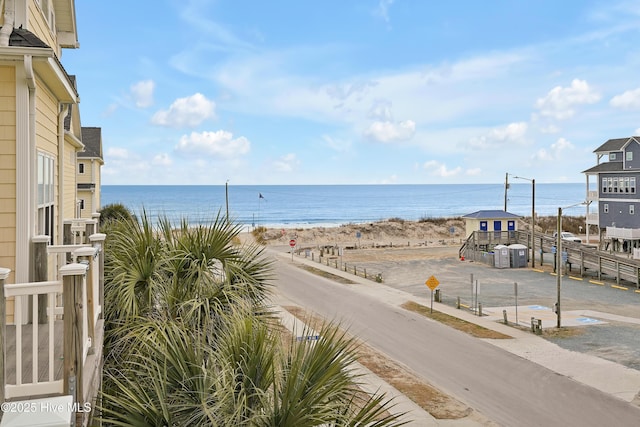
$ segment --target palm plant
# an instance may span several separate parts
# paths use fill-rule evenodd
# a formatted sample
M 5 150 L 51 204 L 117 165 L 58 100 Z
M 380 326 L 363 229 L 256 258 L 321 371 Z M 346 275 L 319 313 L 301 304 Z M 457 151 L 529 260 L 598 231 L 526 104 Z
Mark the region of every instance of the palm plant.
M 285 346 L 267 303 L 272 277 L 272 265 L 258 245 L 238 246 L 233 243 L 242 229 L 218 216 L 210 224 L 191 226 L 185 219 L 175 228 L 165 217 L 154 227 L 145 212 L 139 220 L 110 223 L 107 233 L 105 292 L 105 362 L 102 401 L 102 420 L 109 425 L 126 426 L 237 426 L 398 425 L 397 417 L 383 413 L 388 403 L 383 396 L 375 396 L 363 401 L 358 401 L 357 378 L 348 368 L 355 359 L 355 344 L 330 324 L 324 325 L 319 332 L 322 338 L 315 343 L 299 342 L 292 338 Z

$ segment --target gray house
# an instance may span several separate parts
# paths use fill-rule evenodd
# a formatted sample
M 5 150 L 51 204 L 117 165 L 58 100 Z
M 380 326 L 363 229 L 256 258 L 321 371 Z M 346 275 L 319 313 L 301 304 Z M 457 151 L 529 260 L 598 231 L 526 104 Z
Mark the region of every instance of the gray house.
M 612 249 L 631 253 L 631 248 L 640 247 L 640 212 L 635 211 L 640 208 L 640 194 L 636 185 L 640 182 L 640 137 L 633 136 L 628 138 L 610 139 L 594 151 L 597 157 L 597 165 L 584 171 L 587 178 L 587 201 L 594 202 L 591 206 L 597 207 L 597 212 L 590 212 L 587 216 L 587 225 L 597 225 L 600 231 L 600 235 Z M 590 178 L 595 178 L 597 190 L 590 190 Z

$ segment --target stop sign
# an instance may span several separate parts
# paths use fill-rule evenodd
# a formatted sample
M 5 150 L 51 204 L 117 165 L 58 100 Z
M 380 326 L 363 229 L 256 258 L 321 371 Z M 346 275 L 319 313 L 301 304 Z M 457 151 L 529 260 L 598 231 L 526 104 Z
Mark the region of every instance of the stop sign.
M 290 247 L 292 247 L 292 248 L 296 246 L 296 241 L 295 239 L 291 239 L 289 242 Z

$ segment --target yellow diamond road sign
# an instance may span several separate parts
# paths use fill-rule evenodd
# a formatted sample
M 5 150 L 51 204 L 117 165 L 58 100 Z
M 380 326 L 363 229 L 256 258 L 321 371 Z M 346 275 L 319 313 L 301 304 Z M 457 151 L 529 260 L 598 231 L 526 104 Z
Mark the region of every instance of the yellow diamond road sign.
M 434 290 L 438 287 L 439 283 L 439 282 L 433 275 L 429 277 L 425 283 L 431 290 Z

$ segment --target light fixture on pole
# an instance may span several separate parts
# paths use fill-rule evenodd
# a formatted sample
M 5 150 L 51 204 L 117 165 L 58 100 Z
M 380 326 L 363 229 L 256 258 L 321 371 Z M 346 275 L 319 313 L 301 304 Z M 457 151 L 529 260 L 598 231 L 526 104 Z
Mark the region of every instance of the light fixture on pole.
M 531 223 L 531 248 L 532 252 L 531 263 L 531 267 L 535 269 L 535 253 L 536 255 L 535 246 L 535 179 L 533 179 L 517 176 L 512 176 L 517 179 L 521 179 L 529 181 L 532 183 L 532 209 L 531 218 L 532 216 Z
M 556 237 L 556 267 L 557 301 L 555 304 L 555 311 L 557 315 L 557 328 L 561 328 L 561 296 L 562 270 L 562 215 L 563 209 L 567 209 L 585 204 L 588 202 L 582 202 L 564 207 L 559 207 L 558 211 Z

